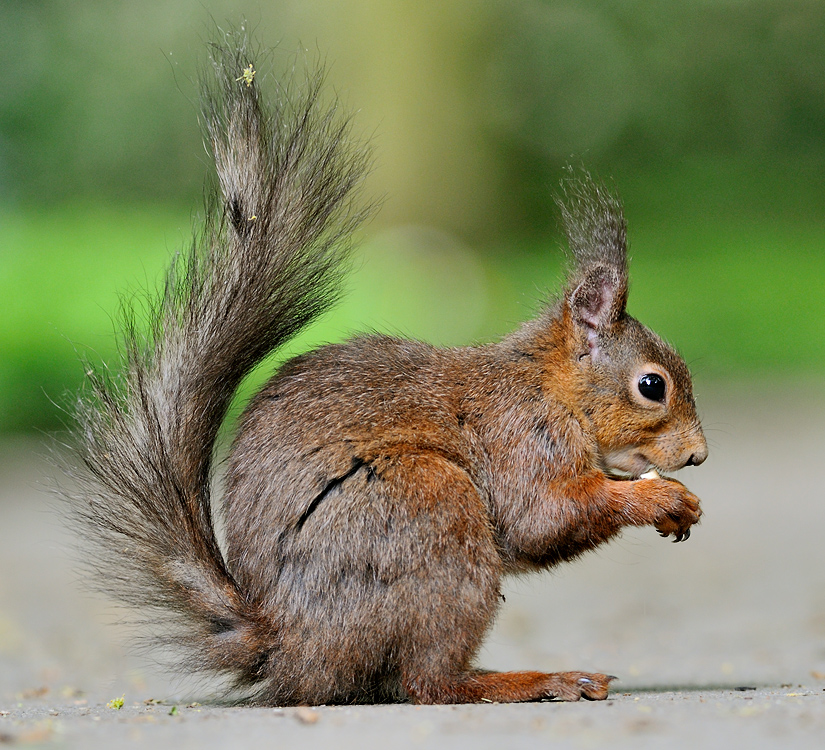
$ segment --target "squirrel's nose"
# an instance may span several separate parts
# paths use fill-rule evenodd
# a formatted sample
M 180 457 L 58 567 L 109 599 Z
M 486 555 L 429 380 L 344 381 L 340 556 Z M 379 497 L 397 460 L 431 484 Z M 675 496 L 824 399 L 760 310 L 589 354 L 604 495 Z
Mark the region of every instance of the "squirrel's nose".
M 683 466 L 697 466 L 703 463 L 706 459 L 708 455 L 708 450 L 707 443 L 701 428 L 697 424 L 692 446 L 685 446 L 693 449 L 691 454 Z
M 706 460 L 708 453 L 707 447 L 706 446 L 694 452 L 688 459 L 685 464 L 685 466 L 698 466 Z

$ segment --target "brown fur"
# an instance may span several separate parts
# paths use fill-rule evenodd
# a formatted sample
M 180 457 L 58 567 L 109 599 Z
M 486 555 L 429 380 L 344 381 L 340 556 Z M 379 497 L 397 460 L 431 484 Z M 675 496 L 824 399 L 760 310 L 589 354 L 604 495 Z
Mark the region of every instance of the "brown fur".
M 670 347 L 626 313 L 627 283 L 625 228 L 619 201 L 586 176 L 568 181 L 562 211 L 574 260 L 562 297 L 498 344 L 448 349 L 376 334 L 321 348 L 287 362 L 252 400 L 242 417 L 226 471 L 223 549 L 215 539 L 208 488 L 214 437 L 240 379 L 261 358 L 290 338 L 333 300 L 344 240 L 360 216 L 347 198 L 363 170 L 363 150 L 347 150 L 343 127 L 317 104 L 317 88 L 268 110 L 257 88 L 236 80 L 254 54 L 241 36 L 214 50 L 216 82 L 207 85 L 205 117 L 223 191 L 203 238 L 171 276 L 146 345 L 129 329 L 125 380 L 118 386 L 96 378 L 93 396 L 81 405 L 83 470 L 74 508 L 107 564 L 118 566 L 107 587 L 129 603 L 174 614 L 174 642 L 186 650 L 188 667 L 229 674 L 261 702 L 280 705 L 406 699 L 422 703 L 605 698 L 611 677 L 600 674 L 489 673 L 473 668 L 473 659 L 498 610 L 502 576 L 572 560 L 631 526 L 649 525 L 682 541 L 700 517 L 698 501 L 681 483 L 665 478 L 639 479 L 651 466 L 666 472 L 703 461 L 708 451 L 695 411 L 688 368 Z M 664 399 L 644 398 L 636 384 L 648 372 L 665 379 Z

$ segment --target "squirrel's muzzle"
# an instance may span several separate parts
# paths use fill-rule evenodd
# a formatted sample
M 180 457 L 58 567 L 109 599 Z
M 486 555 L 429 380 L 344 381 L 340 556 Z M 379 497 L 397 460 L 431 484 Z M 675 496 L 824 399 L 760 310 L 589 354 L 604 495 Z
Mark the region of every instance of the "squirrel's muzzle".
M 692 448 L 692 451 L 684 466 L 697 466 L 703 463 L 706 459 L 708 455 L 707 443 L 700 428 L 699 430 L 697 445 Z

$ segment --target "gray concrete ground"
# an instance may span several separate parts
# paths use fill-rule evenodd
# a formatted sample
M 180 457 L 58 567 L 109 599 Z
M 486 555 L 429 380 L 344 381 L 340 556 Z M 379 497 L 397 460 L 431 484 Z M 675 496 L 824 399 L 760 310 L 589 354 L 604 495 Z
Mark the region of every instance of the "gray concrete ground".
M 129 636 L 107 603 L 83 593 L 76 584 L 68 539 L 38 482 L 46 471 L 33 441 L 0 443 L 0 744 L 28 746 L 192 748 L 325 746 L 346 748 L 399 747 L 686 747 L 825 747 L 825 493 L 821 472 L 825 451 L 825 391 L 785 382 L 773 392 L 747 385 L 699 395 L 712 454 L 705 466 L 684 470 L 682 478 L 703 500 L 705 517 L 688 542 L 679 545 L 660 539 L 652 529 L 636 530 L 583 560 L 548 574 L 509 581 L 503 611 L 480 657 L 481 665 L 496 669 L 583 669 L 620 675 L 611 698 L 604 703 L 452 706 L 440 707 L 384 706 L 269 709 L 220 706 L 209 702 L 209 685 L 182 684 L 128 651 Z M 108 708 L 107 701 L 124 696 L 123 709 Z

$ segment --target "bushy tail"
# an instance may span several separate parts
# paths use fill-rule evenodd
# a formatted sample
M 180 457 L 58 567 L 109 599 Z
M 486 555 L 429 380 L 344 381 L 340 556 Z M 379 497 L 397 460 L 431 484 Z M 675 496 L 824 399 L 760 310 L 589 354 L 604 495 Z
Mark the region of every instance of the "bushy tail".
M 177 625 L 168 640 L 184 649 L 184 668 L 229 672 L 238 682 L 253 682 L 258 662 L 274 634 L 227 570 L 214 530 L 209 490 L 214 444 L 231 399 L 243 377 L 267 355 L 295 335 L 335 301 L 352 231 L 365 215 L 352 200 L 368 165 L 367 149 L 348 140 L 348 121 L 320 100 L 322 73 L 279 84 L 272 103 L 261 95 L 261 62 L 244 34 L 231 33 L 211 47 L 211 59 L 202 78 L 203 121 L 219 181 L 207 203 L 205 222 L 189 250 L 174 260 L 159 298 L 149 302 L 149 332 L 141 328 L 133 305 L 125 305 L 121 374 L 113 376 L 89 368 L 87 388 L 77 407 L 79 445 L 70 505 L 84 537 L 97 548 L 92 568 L 95 585 L 126 603 L 147 610 L 149 622 Z

